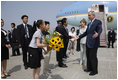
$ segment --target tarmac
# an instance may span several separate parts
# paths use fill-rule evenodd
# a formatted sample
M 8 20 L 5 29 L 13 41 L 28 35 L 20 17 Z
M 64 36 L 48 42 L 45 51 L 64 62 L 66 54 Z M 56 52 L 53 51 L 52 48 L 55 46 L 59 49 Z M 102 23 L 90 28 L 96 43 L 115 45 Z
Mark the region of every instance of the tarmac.
M 66 68 L 61 68 L 57 66 L 56 56 L 56 52 L 53 50 L 52 50 L 50 62 L 49 67 L 50 70 L 51 68 L 51 72 L 47 75 L 43 75 L 42 73 L 44 60 L 41 61 L 42 67 L 41 65 L 40 79 L 117 79 L 117 43 L 115 43 L 113 48 L 102 47 L 98 48 L 97 57 L 98 55 L 98 74 L 94 76 L 89 76 L 89 73 L 83 71 L 83 66 L 79 64 L 80 52 L 75 51 L 75 54 L 73 55 L 71 54 L 69 55 L 67 50 L 67 53 L 69 57 L 66 61 L 63 62 L 66 63 L 68 67 Z M 9 79 L 33 79 L 32 73 L 33 75 L 33 70 L 29 68 L 26 71 L 24 68 L 22 58 L 22 54 L 19 56 L 11 56 L 12 55 L 11 53 L 11 49 L 9 50 L 10 52 L 10 56 L 8 62 L 7 67 L 8 74 L 12 75 L 6 78 Z M 21 52 L 21 49 L 20 50 Z

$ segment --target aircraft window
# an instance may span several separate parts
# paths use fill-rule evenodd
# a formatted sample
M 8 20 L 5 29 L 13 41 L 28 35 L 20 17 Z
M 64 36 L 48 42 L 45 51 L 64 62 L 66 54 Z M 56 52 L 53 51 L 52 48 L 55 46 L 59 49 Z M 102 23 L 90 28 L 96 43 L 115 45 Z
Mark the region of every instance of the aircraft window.
M 74 11 L 71 12 L 74 13 Z
M 77 11 L 73 12 L 76 13 L 76 12 Z
M 79 14 L 79 11 L 78 12 Z

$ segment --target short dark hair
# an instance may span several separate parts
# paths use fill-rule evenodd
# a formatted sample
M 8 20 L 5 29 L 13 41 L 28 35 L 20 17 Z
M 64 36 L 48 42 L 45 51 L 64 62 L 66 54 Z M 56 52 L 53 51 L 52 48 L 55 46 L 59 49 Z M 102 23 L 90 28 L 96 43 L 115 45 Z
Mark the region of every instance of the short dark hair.
M 62 23 L 62 20 L 58 20 L 57 23 Z
M 8 32 L 11 32 L 9 29 Z
M 23 17 L 27 17 L 28 19 L 28 16 L 26 15 L 24 15 L 20 18 L 23 19 L 25 18 Z
M 0 20 L 5 21 L 3 19 Z
M 45 25 L 46 25 L 51 23 L 49 21 L 45 21 Z
M 36 25 L 38 28 L 39 28 L 42 23 L 43 25 L 43 20 L 37 20 Z
M 15 23 L 11 23 L 12 26 L 13 24 L 15 28 Z
M 71 32 L 73 28 L 75 32 L 75 27 L 72 27 L 71 30 Z
M 62 20 L 62 24 L 63 26 L 65 22 L 66 24 L 67 18 L 63 18 Z

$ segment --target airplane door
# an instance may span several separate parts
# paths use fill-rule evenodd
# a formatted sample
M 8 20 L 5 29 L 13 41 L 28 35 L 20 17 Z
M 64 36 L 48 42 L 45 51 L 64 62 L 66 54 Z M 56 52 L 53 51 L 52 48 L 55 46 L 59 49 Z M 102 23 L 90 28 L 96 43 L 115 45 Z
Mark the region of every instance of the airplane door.
M 99 5 L 99 12 L 104 12 L 104 5 Z

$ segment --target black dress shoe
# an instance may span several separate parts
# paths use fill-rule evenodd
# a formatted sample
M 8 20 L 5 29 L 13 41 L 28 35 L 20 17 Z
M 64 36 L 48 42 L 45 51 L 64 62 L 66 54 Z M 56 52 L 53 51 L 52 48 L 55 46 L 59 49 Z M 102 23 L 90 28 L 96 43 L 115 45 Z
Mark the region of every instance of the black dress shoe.
M 83 70 L 86 72 L 90 72 L 92 70 L 87 69 Z
M 15 56 L 17 55 L 13 55 L 11 56 Z
M 64 65 L 58 65 L 59 67 L 66 68 L 68 66 Z
M 17 54 L 18 56 L 22 54 Z
M 93 76 L 99 73 L 95 72 L 90 72 L 91 73 L 88 75 Z
M 67 59 L 67 57 L 63 57 L 63 59 Z
M 68 56 L 64 56 L 65 57 L 62 57 L 66 59 L 70 57 Z
M 28 69 L 28 66 L 27 65 L 23 66 L 26 68 L 24 69 Z
M 65 64 L 62 64 L 66 67 L 69 67 Z

